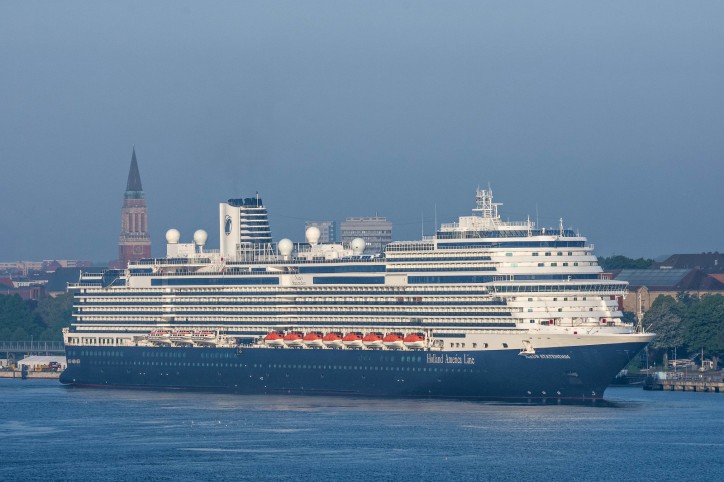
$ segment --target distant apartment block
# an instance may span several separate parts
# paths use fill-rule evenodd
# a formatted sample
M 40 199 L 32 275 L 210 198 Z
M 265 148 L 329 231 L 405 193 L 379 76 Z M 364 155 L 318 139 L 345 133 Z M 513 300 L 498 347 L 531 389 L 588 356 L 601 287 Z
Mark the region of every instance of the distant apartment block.
M 41 261 L 26 261 L 4 262 L 0 262 L 0 273 L 4 273 L 21 276 L 27 276 L 32 273 L 51 273 L 55 271 L 59 268 L 82 268 L 92 266 L 92 262 L 88 260 L 45 260 Z
M 350 243 L 355 238 L 363 238 L 366 244 L 365 253 L 378 253 L 383 251 L 386 245 L 392 241 L 392 223 L 384 217 L 376 216 L 371 217 L 349 217 L 341 223 L 340 235 L 342 243 Z
M 311 227 L 317 227 L 320 231 L 320 237 L 319 242 L 323 244 L 333 243 L 337 243 L 337 223 L 334 221 L 306 221 L 305 224 L 305 230 Z

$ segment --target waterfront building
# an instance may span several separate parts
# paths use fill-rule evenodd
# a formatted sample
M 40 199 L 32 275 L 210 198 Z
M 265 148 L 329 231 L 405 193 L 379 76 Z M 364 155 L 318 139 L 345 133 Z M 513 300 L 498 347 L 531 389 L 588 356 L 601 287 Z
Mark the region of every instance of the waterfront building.
M 334 221 L 305 221 L 305 231 L 311 227 L 315 227 L 319 229 L 320 235 L 319 242 L 323 244 L 336 243 L 337 241 L 337 223 Z
M 685 292 L 700 297 L 707 294 L 724 294 L 724 280 L 720 280 L 716 274 L 707 274 L 704 270 L 697 268 L 693 269 L 623 269 L 615 274 L 615 279 L 627 282 L 629 286 L 629 295 L 620 299 L 620 310 L 643 314 L 647 311 L 659 296 L 669 296 L 676 298 L 680 292 Z
M 151 242 L 148 230 L 147 208 L 145 200 L 134 146 L 121 215 L 121 231 L 118 244 L 119 262 L 120 267 L 125 268 L 129 262 L 151 257 Z
M 365 242 L 365 253 L 379 253 L 384 251 L 385 246 L 392 241 L 392 223 L 384 217 L 377 216 L 371 217 L 348 217 L 342 222 L 340 231 L 342 243 L 350 243 L 356 238 L 362 238 Z

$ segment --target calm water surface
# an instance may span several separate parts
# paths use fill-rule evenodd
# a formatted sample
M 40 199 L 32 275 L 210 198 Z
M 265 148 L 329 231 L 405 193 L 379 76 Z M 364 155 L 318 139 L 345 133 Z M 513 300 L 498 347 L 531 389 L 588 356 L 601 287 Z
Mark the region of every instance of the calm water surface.
M 649 392 L 636 388 L 609 388 L 605 395 L 615 406 L 534 406 L 431 400 L 388 400 L 316 397 L 246 396 L 220 394 L 64 388 L 54 381 L 0 379 L 0 436 L 3 442 L 0 463 L 0 480 L 232 480 L 255 479 L 288 480 L 534 480 L 724 480 L 724 394 Z

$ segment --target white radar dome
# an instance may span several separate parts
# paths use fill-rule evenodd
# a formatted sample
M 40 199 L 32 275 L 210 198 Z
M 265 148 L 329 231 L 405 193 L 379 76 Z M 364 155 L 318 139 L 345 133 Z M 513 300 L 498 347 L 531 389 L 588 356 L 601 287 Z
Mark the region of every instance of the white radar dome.
M 317 244 L 321 235 L 319 228 L 313 226 L 306 229 L 305 236 L 308 243 L 313 246 Z
M 166 233 L 166 239 L 168 244 L 177 244 L 180 238 L 180 232 L 176 229 L 171 228 L 173 229 L 169 229 Z
M 194 243 L 200 246 L 204 246 L 206 243 L 208 236 L 207 232 L 204 230 L 200 229 L 195 231 L 193 237 Z
M 365 249 L 366 244 L 363 238 L 356 238 L 352 240 L 351 244 L 351 248 L 353 252 L 353 254 L 357 256 L 362 255 Z
M 290 239 L 284 238 L 278 242 L 278 249 L 280 254 L 285 258 L 290 256 L 292 252 L 293 248 L 293 243 Z

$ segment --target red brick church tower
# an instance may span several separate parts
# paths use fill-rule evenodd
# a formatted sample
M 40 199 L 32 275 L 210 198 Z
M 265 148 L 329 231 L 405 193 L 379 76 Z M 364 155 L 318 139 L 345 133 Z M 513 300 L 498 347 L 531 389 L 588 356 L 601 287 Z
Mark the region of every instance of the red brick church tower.
M 128 262 L 151 257 L 151 240 L 148 232 L 147 215 L 147 210 L 134 146 L 121 215 L 122 219 L 122 228 L 119 238 L 119 264 L 121 268 L 127 267 Z

